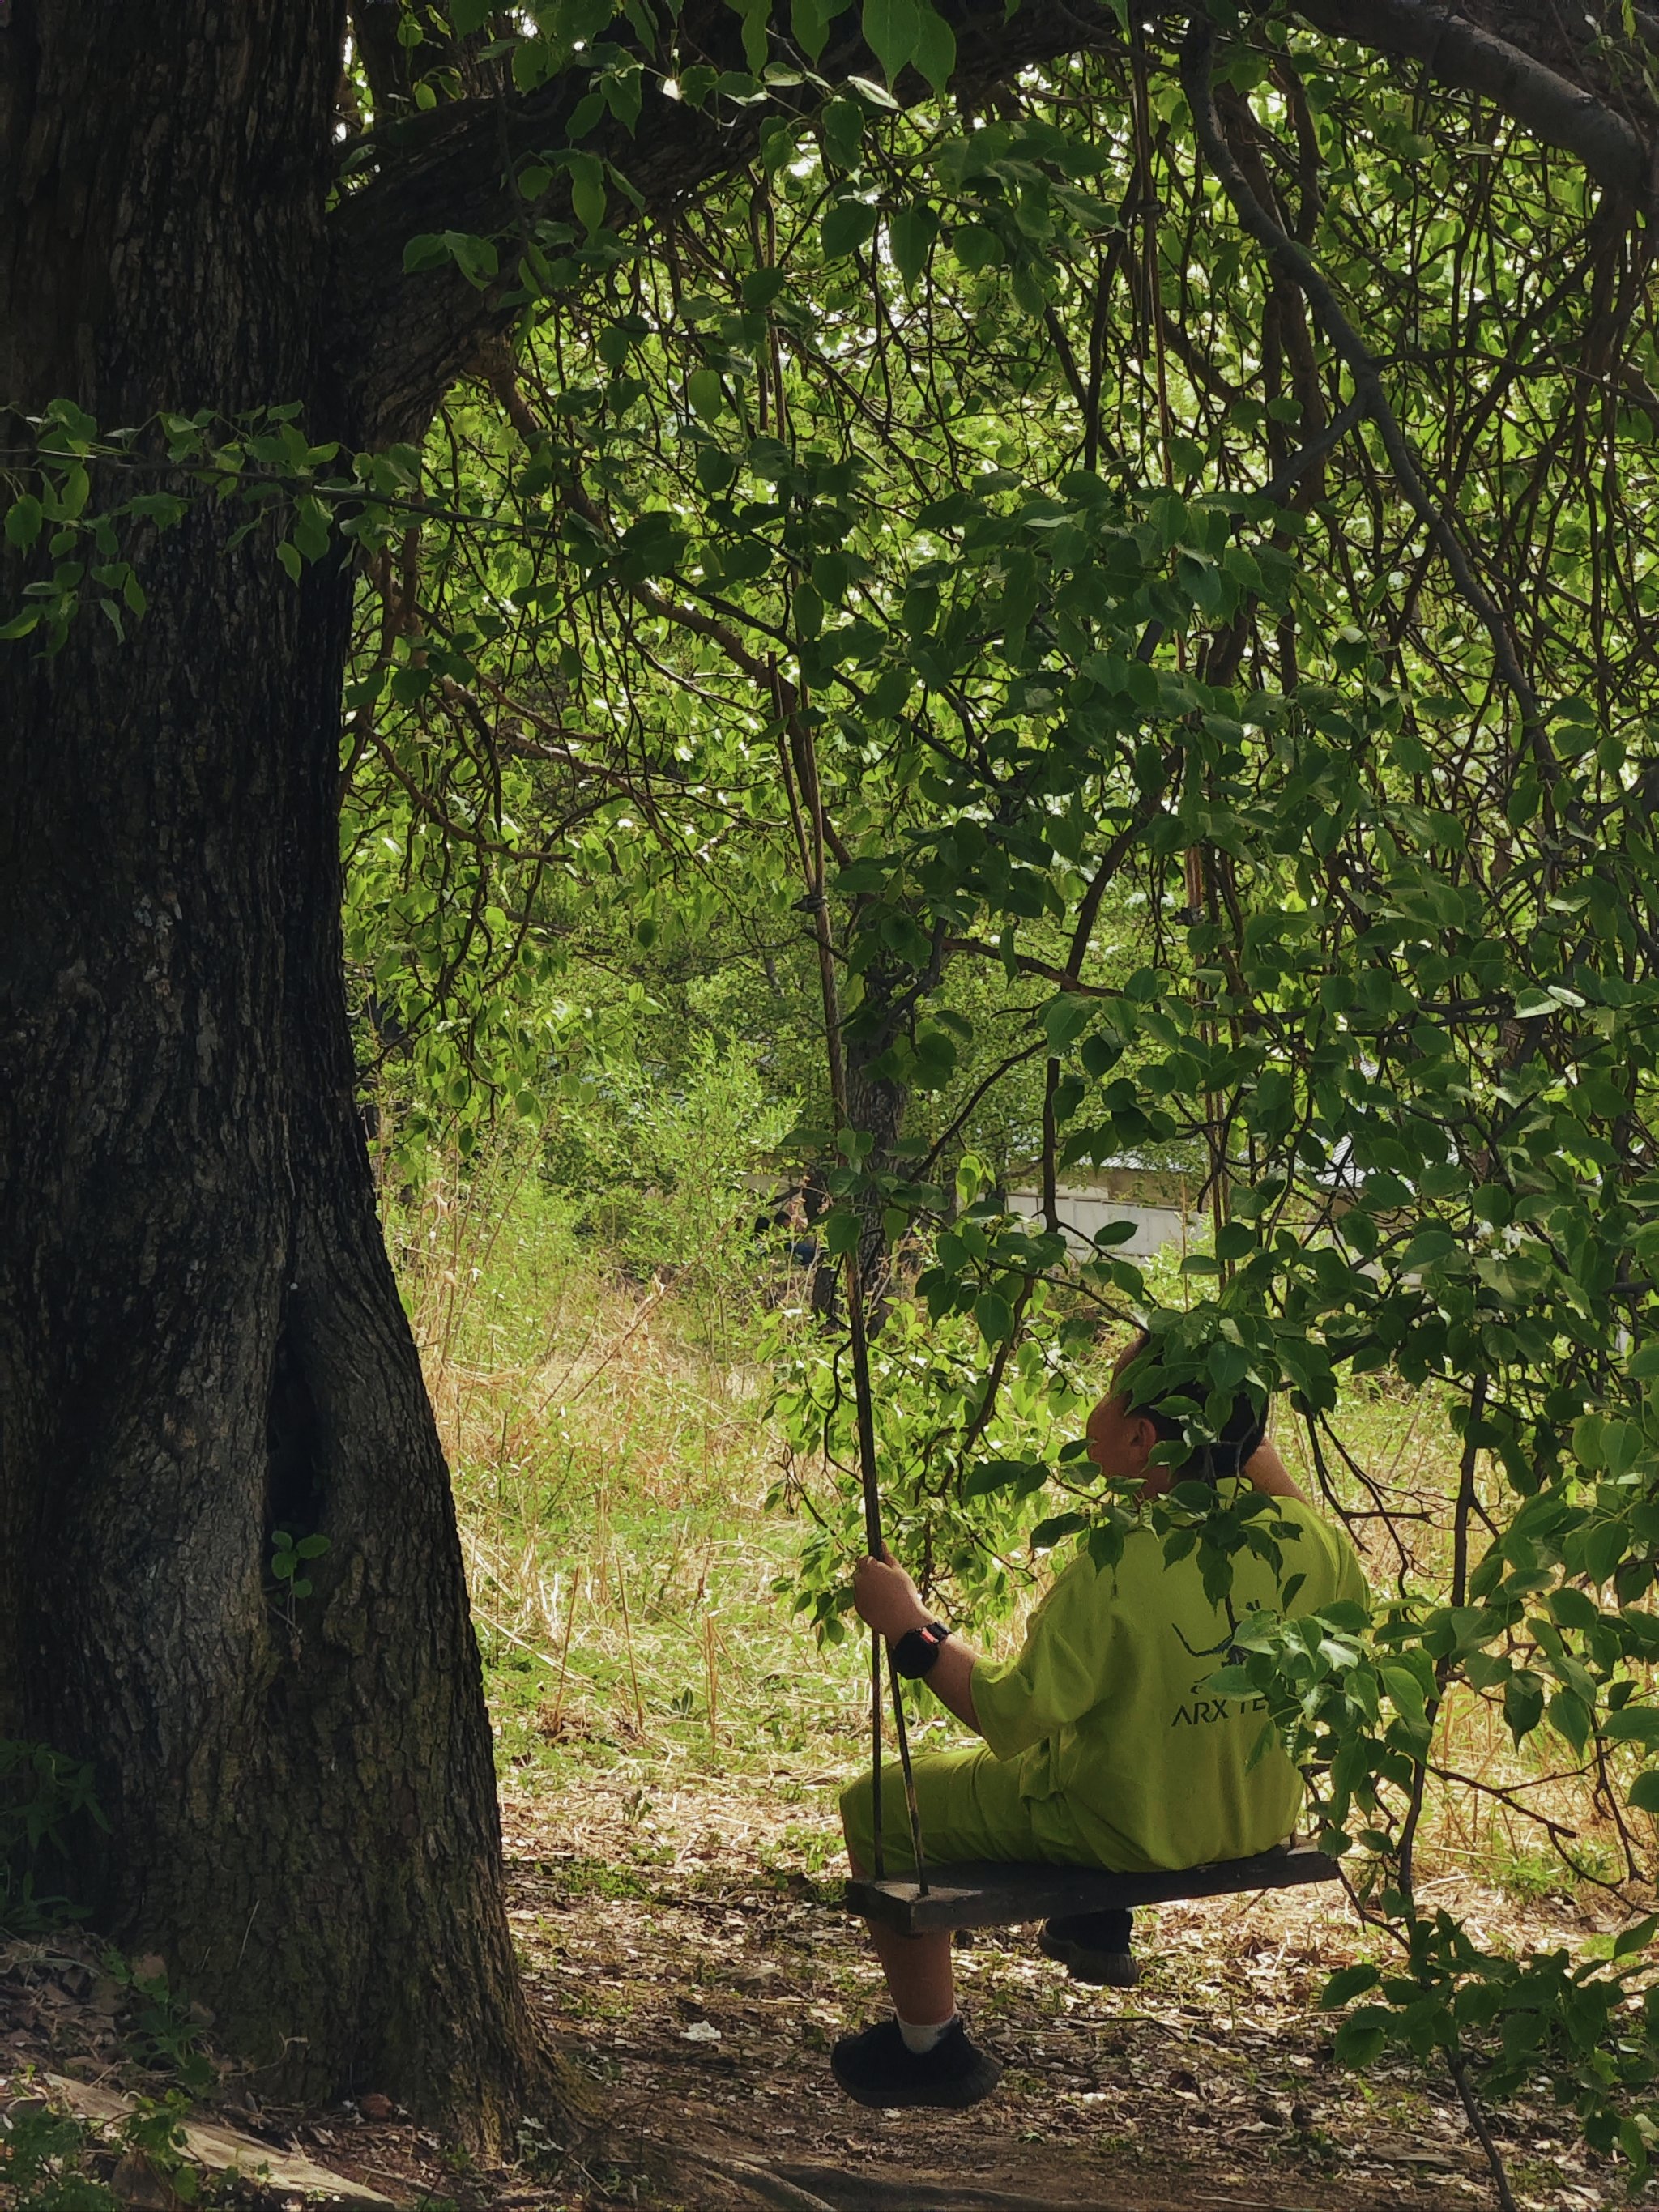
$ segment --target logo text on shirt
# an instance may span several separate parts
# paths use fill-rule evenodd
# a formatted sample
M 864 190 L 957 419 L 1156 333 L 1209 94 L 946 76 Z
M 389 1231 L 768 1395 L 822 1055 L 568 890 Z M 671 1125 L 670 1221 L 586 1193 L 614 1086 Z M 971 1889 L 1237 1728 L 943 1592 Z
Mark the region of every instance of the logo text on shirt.
M 1178 1708 L 1170 1723 L 1171 1728 L 1185 1725 L 1206 1725 L 1267 1711 L 1267 1699 L 1258 1698 L 1254 1700 L 1195 1699 L 1190 1706 L 1184 1704 Z

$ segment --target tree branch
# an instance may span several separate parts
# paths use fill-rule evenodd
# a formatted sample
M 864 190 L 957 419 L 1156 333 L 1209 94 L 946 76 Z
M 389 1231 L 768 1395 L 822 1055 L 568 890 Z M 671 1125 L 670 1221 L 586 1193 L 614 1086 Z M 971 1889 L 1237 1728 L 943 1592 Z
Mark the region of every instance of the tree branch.
M 1650 200 L 1655 185 L 1654 151 L 1631 122 L 1589 90 L 1504 38 L 1429 0 L 1297 0 L 1297 13 L 1317 27 L 1383 54 L 1421 62 L 1438 82 L 1479 94 L 1541 140 L 1574 155 L 1597 182 L 1632 201 Z
M 430 112 L 398 115 L 356 143 L 353 159 L 373 156 L 371 173 L 343 191 L 332 216 L 332 368 L 345 436 L 360 446 L 418 437 L 441 393 L 472 366 L 480 344 L 510 330 L 520 310 L 503 303 L 515 287 L 517 255 L 511 243 L 528 219 L 568 220 L 568 182 L 562 173 L 534 205 L 521 199 L 514 178 L 526 162 L 568 147 L 570 116 L 588 88 L 588 70 L 577 65 L 536 92 L 457 100 Z M 1297 0 L 1297 13 L 1322 30 L 1379 54 L 1423 61 L 1440 82 L 1475 93 L 1543 140 L 1573 155 L 1598 183 L 1638 204 L 1652 197 L 1655 157 L 1636 125 L 1598 94 L 1510 40 L 1425 0 Z M 723 102 L 699 111 L 667 94 L 661 58 L 643 52 L 642 112 L 631 132 L 611 116 L 581 138 L 582 149 L 628 179 L 651 219 L 750 160 L 767 124 L 805 116 L 848 76 L 880 74 L 850 13 L 841 16 L 816 70 L 750 106 Z M 1073 54 L 1124 52 L 1119 16 L 1109 0 L 1025 0 L 1006 19 L 1003 0 L 942 0 L 958 45 L 951 94 L 968 107 L 1024 69 Z M 688 0 L 677 21 L 674 67 L 702 60 L 722 70 L 745 70 L 740 19 L 726 0 Z M 507 240 L 502 278 L 477 289 L 454 265 L 405 275 L 403 249 L 412 236 L 451 231 Z M 901 106 L 932 96 L 913 69 L 893 88 Z M 1186 9 L 1158 6 L 1153 18 L 1177 35 Z M 1543 34 L 1516 8 L 1513 27 L 1517 38 Z M 1590 73 L 1594 60 L 1573 48 L 1564 58 Z M 623 200 L 612 218 L 634 222 L 635 210 Z M 793 57 L 775 29 L 779 58 Z
M 535 93 L 456 100 L 428 113 L 400 118 L 368 139 L 381 157 L 369 179 L 342 198 L 331 216 L 336 374 L 349 439 L 361 445 L 418 436 L 441 392 L 472 367 L 480 346 L 511 328 L 520 310 L 502 304 L 514 286 L 517 257 L 509 242 L 526 218 L 570 219 L 568 179 L 561 173 L 533 204 L 520 197 L 514 179 L 525 164 L 570 144 L 569 118 L 588 88 L 588 70 L 576 66 Z M 842 19 L 815 70 L 798 84 L 771 86 L 767 100 L 695 109 L 664 90 L 668 80 L 655 55 L 644 54 L 641 112 L 632 131 L 609 117 L 581 137 L 581 148 L 628 179 L 649 217 L 659 217 L 698 188 L 738 171 L 752 157 L 768 123 L 806 116 L 849 75 L 880 77 L 880 66 L 847 16 Z M 1030 0 L 1007 21 L 1001 0 L 959 0 L 945 7 L 958 40 L 952 93 L 970 105 L 988 86 L 1065 53 L 1122 48 L 1116 15 L 1099 0 Z M 509 240 L 502 279 L 478 289 L 453 265 L 405 276 L 401 264 L 409 238 L 451 231 Z M 741 22 L 726 0 L 689 0 L 677 21 L 675 67 L 699 60 L 722 70 L 745 71 Z M 893 89 L 901 106 L 933 97 L 915 70 L 906 70 Z M 611 221 L 634 222 L 635 209 L 614 194 Z
M 1459 592 L 1487 631 L 1498 674 L 1516 699 L 1546 781 L 1554 769 L 1542 736 L 1542 709 L 1521 662 L 1504 614 L 1480 580 L 1450 519 L 1426 487 L 1402 429 L 1387 398 L 1376 362 L 1341 309 L 1332 288 L 1304 248 L 1285 232 L 1257 200 L 1228 144 L 1214 106 L 1210 78 L 1214 33 L 1206 17 L 1194 15 L 1182 48 L 1181 73 L 1201 149 L 1243 228 L 1263 247 L 1273 269 L 1297 284 L 1331 345 L 1349 371 L 1358 396 L 1377 428 L 1398 485 L 1446 562 Z

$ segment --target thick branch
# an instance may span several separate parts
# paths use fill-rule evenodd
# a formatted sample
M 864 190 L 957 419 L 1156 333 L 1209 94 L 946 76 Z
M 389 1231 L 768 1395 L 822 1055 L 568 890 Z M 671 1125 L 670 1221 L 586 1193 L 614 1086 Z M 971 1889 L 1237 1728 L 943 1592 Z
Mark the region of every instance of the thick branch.
M 335 373 L 345 436 L 360 446 L 418 435 L 442 392 L 474 365 L 480 345 L 511 329 L 517 311 L 504 305 L 520 258 L 514 242 L 527 215 L 568 219 L 568 186 L 562 176 L 532 210 L 520 198 L 513 178 L 526 161 L 568 146 L 570 115 L 587 88 L 587 70 L 578 66 L 535 93 L 463 100 L 396 120 L 371 136 L 380 167 L 342 198 L 333 214 Z M 1595 59 L 1571 48 L 1541 60 L 1522 45 L 1425 0 L 1298 0 L 1296 12 L 1322 30 L 1380 54 L 1422 61 L 1440 82 L 1477 94 L 1526 129 L 1578 160 L 1599 184 L 1638 203 L 1650 193 L 1654 158 L 1638 128 L 1593 83 L 1575 83 L 1556 64 L 1595 74 Z M 583 137 L 582 148 L 626 176 L 652 218 L 749 161 L 768 123 L 810 112 L 828 88 L 880 70 L 844 13 L 814 75 L 749 106 L 720 101 L 701 112 L 664 94 L 662 70 L 647 56 L 641 119 L 631 133 L 610 117 Z M 942 0 L 958 40 L 952 94 L 969 106 L 1024 69 L 1078 53 L 1123 52 L 1118 15 L 1109 0 L 1025 0 L 1006 19 L 1004 0 Z M 478 289 L 453 266 L 405 276 L 402 254 L 410 237 L 447 230 L 501 240 L 502 281 Z M 722 70 L 744 70 L 739 17 L 726 0 L 688 0 L 677 22 L 676 67 L 700 59 Z M 1519 5 L 1486 9 L 1517 40 L 1561 46 Z M 923 80 L 908 70 L 895 89 L 902 105 L 930 97 Z M 1153 21 L 1178 37 L 1186 9 L 1157 7 Z M 634 221 L 634 209 L 613 193 L 612 221 Z M 791 51 L 775 28 L 781 58 Z
M 568 118 L 587 89 L 587 71 L 577 67 L 535 94 L 466 100 L 397 122 L 377 138 L 383 157 L 375 174 L 341 200 L 333 218 L 337 375 L 348 437 L 362 445 L 418 434 L 441 392 L 475 363 L 480 347 L 511 327 L 517 311 L 502 306 L 519 260 L 513 237 L 528 215 L 568 220 L 568 182 L 560 175 L 532 209 L 518 195 L 513 177 L 526 162 L 569 145 Z M 854 75 L 879 78 L 879 64 L 843 15 L 811 81 L 774 88 L 769 99 L 741 106 L 720 100 L 701 111 L 665 94 L 662 72 L 647 62 L 641 114 L 631 132 L 609 117 L 581 138 L 582 149 L 624 174 L 651 217 L 661 216 L 699 188 L 738 171 L 752 157 L 766 124 L 811 112 L 828 88 Z M 951 89 L 967 101 L 1023 68 L 1068 53 L 1121 47 L 1114 10 L 1095 0 L 1029 0 L 1008 22 L 1000 0 L 959 0 L 944 9 L 956 27 L 958 59 Z M 403 252 L 410 237 L 447 231 L 502 239 L 503 282 L 478 289 L 453 266 L 404 276 Z M 678 67 L 699 59 L 726 71 L 745 69 L 740 21 L 726 0 L 690 0 L 678 20 Z M 894 91 L 902 104 L 932 97 L 915 71 L 905 70 Z M 610 221 L 633 221 L 629 203 L 613 192 Z
M 1590 91 L 1501 36 L 1480 27 L 1461 13 L 1420 0 L 1297 0 L 1297 13 L 1318 27 L 1375 52 L 1423 63 L 1438 82 L 1477 94 L 1541 140 L 1572 155 L 1598 183 L 1629 199 L 1645 199 L 1654 188 L 1654 153 L 1632 123 Z M 1521 10 L 1503 9 L 1499 15 L 1520 17 Z

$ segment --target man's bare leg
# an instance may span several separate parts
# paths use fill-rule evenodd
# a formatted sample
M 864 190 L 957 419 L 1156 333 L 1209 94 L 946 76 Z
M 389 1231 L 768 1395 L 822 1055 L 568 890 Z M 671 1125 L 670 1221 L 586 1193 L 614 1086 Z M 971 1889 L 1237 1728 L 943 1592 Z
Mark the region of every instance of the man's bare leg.
M 866 1923 L 872 1942 L 882 1966 L 896 2014 L 902 2022 L 922 2028 L 946 2023 L 955 2015 L 956 2007 L 950 1933 L 941 1930 L 910 1936 L 872 1920 Z M 849 1863 L 855 1878 L 865 1878 L 856 1857 L 849 1850 Z
M 841 2087 L 858 2102 L 871 2107 L 923 2105 L 959 2109 L 978 2102 L 994 2091 L 1003 2070 L 1000 2060 L 971 2043 L 956 2011 L 950 1934 L 941 1930 L 913 1936 L 875 1922 L 868 1923 L 871 1940 L 883 1967 L 896 2017 L 842 2039 L 831 2050 L 831 2068 Z M 848 1845 L 854 1877 L 860 1875 L 860 1862 Z

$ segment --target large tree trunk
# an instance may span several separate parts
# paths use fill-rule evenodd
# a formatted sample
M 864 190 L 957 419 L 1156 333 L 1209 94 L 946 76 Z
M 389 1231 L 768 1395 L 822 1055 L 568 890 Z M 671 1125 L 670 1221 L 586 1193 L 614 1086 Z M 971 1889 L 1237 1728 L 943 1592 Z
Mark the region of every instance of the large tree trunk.
M 104 1929 L 165 1959 L 271 2093 L 315 2096 L 378 2087 L 489 2141 L 536 2073 L 504 1917 L 490 1741 L 444 1460 L 380 1232 L 353 1098 L 338 935 L 337 717 L 351 580 L 326 564 L 291 586 L 262 531 L 232 548 L 234 510 L 198 508 L 180 529 L 135 548 L 151 611 L 125 644 L 96 611 L 82 612 L 57 656 L 7 645 L 0 754 L 0 1729 L 92 1759 L 110 1835 L 88 1840 L 77 1870 Z M 21 0 L 0 42 L 0 399 L 30 408 L 65 393 L 112 426 L 167 408 L 245 408 L 299 398 L 327 422 L 319 374 L 330 115 L 342 38 L 336 0 L 209 0 L 161 10 L 108 0 Z M 290 1603 L 270 1577 L 273 1529 L 326 1536 L 312 1595 Z

